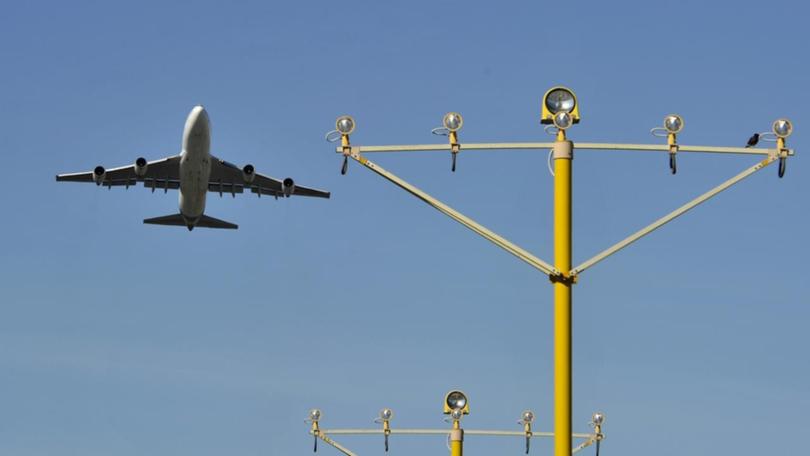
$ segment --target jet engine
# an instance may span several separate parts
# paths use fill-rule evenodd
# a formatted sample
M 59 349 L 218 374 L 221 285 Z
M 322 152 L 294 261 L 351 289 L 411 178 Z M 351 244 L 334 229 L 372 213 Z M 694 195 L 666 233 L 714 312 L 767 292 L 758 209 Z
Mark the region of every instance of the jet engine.
M 139 177 L 143 177 L 146 175 L 148 167 L 147 161 L 144 157 L 140 157 L 135 160 L 134 170 L 135 174 Z
M 253 165 L 249 164 L 248 164 L 243 167 L 242 171 L 243 177 L 244 182 L 248 184 L 252 183 L 255 177 L 255 169 Z
M 102 166 L 98 166 L 94 168 L 93 173 L 93 178 L 94 182 L 98 185 L 101 185 L 106 175 L 106 171 L 104 167 Z
M 283 180 L 282 185 L 282 190 L 284 194 L 285 197 L 290 197 L 292 193 L 293 193 L 295 189 L 295 185 L 293 179 L 288 177 Z

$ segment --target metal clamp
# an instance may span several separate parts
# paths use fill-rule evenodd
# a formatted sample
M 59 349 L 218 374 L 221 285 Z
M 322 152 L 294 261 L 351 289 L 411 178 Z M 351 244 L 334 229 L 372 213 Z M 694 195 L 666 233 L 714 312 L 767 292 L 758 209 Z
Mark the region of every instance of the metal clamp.
M 572 285 L 578 283 L 578 275 L 575 273 L 578 272 L 574 270 L 569 273 L 562 272 L 555 269 L 550 275 L 549 273 L 549 279 L 551 283 L 561 283 L 567 285 Z
M 341 144 L 342 148 L 343 162 L 341 168 L 341 175 L 346 175 L 348 168 L 348 159 L 351 154 L 351 149 L 349 136 L 344 134 L 341 137 Z
M 783 178 L 786 170 L 786 163 L 789 152 L 785 145 L 785 138 L 781 137 L 777 137 L 777 153 L 779 158 L 778 173 L 778 178 Z
M 460 145 L 458 142 L 457 131 L 450 131 L 448 135 L 451 149 L 451 155 L 452 159 L 451 166 L 451 171 L 455 173 L 456 167 L 457 155 L 460 150 Z
M 676 155 L 679 149 L 679 145 L 677 143 L 676 133 L 668 133 L 669 157 L 669 165 L 671 172 L 673 175 L 677 173 L 677 166 Z

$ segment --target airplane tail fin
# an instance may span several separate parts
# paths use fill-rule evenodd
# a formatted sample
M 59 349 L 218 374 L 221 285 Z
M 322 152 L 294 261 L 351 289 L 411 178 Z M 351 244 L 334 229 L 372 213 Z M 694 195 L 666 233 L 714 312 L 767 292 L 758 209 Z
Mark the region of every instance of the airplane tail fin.
M 152 218 L 143 220 L 144 224 L 168 225 L 173 226 L 186 226 L 191 231 L 195 226 L 200 227 L 224 229 L 238 229 L 238 225 L 226 221 L 203 215 L 197 220 L 195 224 L 189 224 L 181 214 L 174 214 L 165 216 Z

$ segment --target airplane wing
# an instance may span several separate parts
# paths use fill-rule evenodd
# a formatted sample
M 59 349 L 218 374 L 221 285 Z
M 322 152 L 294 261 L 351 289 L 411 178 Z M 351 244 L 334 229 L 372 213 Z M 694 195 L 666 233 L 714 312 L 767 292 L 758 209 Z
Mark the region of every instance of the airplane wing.
M 292 179 L 288 178 L 280 180 L 257 173 L 253 169 L 252 165 L 247 165 L 244 169 L 225 161 L 212 156 L 212 162 L 209 186 L 209 191 L 223 193 L 242 193 L 246 189 L 250 189 L 251 192 L 260 195 L 267 195 L 278 197 L 297 195 L 302 196 L 326 198 L 330 198 L 330 192 L 301 186 L 293 183 Z
M 180 155 L 170 157 L 149 162 L 137 163 L 132 165 L 119 167 L 107 170 L 100 166 L 91 171 L 78 173 L 62 174 L 56 176 L 56 181 L 79 182 L 91 182 L 109 187 L 116 186 L 127 186 L 134 185 L 138 182 L 144 182 L 145 187 L 164 189 L 174 189 L 179 188 L 179 171 Z M 137 166 L 139 170 L 135 171 Z
M 150 162 L 140 159 L 133 165 L 119 167 L 107 170 L 100 166 L 91 171 L 78 173 L 62 174 L 56 176 L 56 181 L 81 182 L 91 182 L 108 187 L 117 186 L 129 187 L 143 181 L 144 187 L 163 190 L 176 189 L 180 187 L 179 165 L 181 156 L 178 155 Z M 294 195 L 327 198 L 331 197 L 329 192 L 297 185 L 289 178 L 280 180 L 254 172 L 253 167 L 249 165 L 249 182 L 245 180 L 246 172 L 235 165 L 212 156 L 211 171 L 208 190 L 214 192 L 235 194 L 242 193 L 247 189 L 255 194 L 281 197 Z

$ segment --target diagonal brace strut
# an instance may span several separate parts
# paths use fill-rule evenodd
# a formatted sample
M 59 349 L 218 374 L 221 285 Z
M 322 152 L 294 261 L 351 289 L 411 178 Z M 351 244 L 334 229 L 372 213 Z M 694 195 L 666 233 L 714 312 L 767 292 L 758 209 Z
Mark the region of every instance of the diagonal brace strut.
M 390 172 L 360 155 L 357 148 L 352 147 L 350 157 L 381 176 L 395 184 L 446 215 L 530 265 L 550 276 L 555 277 L 562 275 L 556 268 L 488 229 L 412 185 Z
M 659 228 L 669 222 L 713 197 L 747 177 L 764 168 L 775 161 L 780 158 L 778 154 L 773 154 L 719 185 L 673 211 L 644 228 L 638 231 L 621 241 L 584 262 L 570 271 L 571 276 L 575 277 L 580 273 Z
M 323 432 L 317 432 L 315 436 L 336 449 L 346 456 L 356 456 L 358 455 L 329 437 Z

